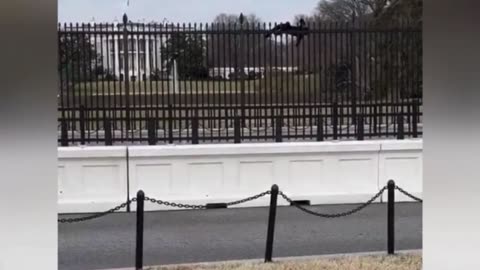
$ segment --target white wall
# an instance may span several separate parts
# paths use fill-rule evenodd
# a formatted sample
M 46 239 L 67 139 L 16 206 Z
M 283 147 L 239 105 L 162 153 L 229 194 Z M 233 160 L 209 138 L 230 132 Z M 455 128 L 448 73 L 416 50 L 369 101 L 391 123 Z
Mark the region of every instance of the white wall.
M 126 158 L 127 148 L 123 146 L 111 146 L 107 147 L 60 147 L 58 150 L 58 204 L 60 213 L 69 213 L 92 212 L 104 211 L 116 206 L 126 201 L 128 184 L 127 181 L 127 162 Z
M 311 204 L 355 203 L 367 201 L 390 179 L 396 180 L 397 184 L 416 196 L 421 196 L 422 186 L 422 140 L 359 141 L 249 144 L 140 146 L 113 147 L 60 148 L 59 153 L 59 187 L 62 192 L 59 196 L 60 212 L 76 212 L 103 211 L 126 200 L 128 187 L 130 197 L 134 197 L 140 188 L 149 197 L 181 203 L 200 204 L 238 200 L 268 190 L 273 183 L 294 200 L 310 200 Z M 242 207 L 268 205 L 270 197 L 266 196 L 261 199 L 237 206 Z M 146 203 L 146 210 L 169 209 L 163 206 Z M 397 192 L 397 200 L 408 201 Z M 279 197 L 279 204 L 287 204 L 283 199 Z M 127 178 L 127 149 L 128 151 L 128 181 Z
M 386 185 L 389 179 L 393 179 L 397 185 L 413 195 L 421 198 L 423 173 L 422 146 L 422 141 L 398 141 L 395 143 L 390 143 L 382 144 L 382 147 L 379 158 L 379 177 L 381 186 Z M 395 192 L 395 201 L 413 201 L 413 200 L 398 192 Z M 387 193 L 383 193 L 384 201 L 387 197 Z
M 137 189 L 143 189 L 147 196 L 185 203 L 197 203 L 202 204 L 210 202 L 232 201 L 253 195 L 270 189 L 271 185 L 276 184 L 288 195 L 295 199 L 309 199 L 312 203 L 344 203 L 368 200 L 378 189 L 378 173 L 377 168 L 380 146 L 379 142 L 365 142 L 319 143 L 282 143 L 222 145 L 176 146 L 137 146 L 129 147 L 130 181 L 130 196 L 135 196 Z M 269 197 L 264 198 L 242 206 L 251 206 L 268 205 Z M 150 210 L 163 208 L 148 204 Z M 285 200 L 279 200 L 280 204 L 285 204 Z

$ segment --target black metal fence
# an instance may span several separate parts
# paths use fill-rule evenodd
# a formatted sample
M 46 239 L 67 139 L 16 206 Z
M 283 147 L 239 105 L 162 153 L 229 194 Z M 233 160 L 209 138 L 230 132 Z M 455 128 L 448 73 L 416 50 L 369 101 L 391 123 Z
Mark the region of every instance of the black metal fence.
M 323 218 L 338 218 L 348 216 L 356 213 L 371 205 L 375 201 L 387 190 L 387 254 L 395 254 L 395 190 L 401 193 L 417 202 L 423 202 L 423 200 L 409 193 L 400 187 L 397 186 L 393 180 L 389 180 L 388 184 L 382 188 L 368 201 L 347 211 L 339 213 L 320 213 L 312 210 L 298 202 L 291 199 L 285 193 L 281 191 L 277 185 L 273 185 L 271 189 L 250 197 L 241 200 L 225 203 L 218 203 L 202 205 L 195 205 L 183 204 L 165 201 L 147 197 L 142 190 L 137 191 L 137 196 L 120 205 L 105 212 L 78 218 L 68 218 L 58 219 L 58 223 L 75 223 L 82 222 L 98 218 L 115 212 L 129 205 L 133 202 L 136 202 L 136 238 L 135 269 L 139 270 L 143 269 L 143 244 L 144 222 L 144 202 L 146 201 L 161 205 L 169 206 L 181 209 L 209 209 L 228 208 L 229 206 L 241 204 L 250 201 L 269 195 L 270 200 L 265 254 L 264 259 L 265 263 L 272 262 L 273 253 L 274 235 L 276 219 L 277 201 L 279 195 L 291 205 L 308 214 Z
M 60 83 L 58 97 L 59 143 L 63 145 L 76 144 L 109 144 L 205 143 L 308 140 L 356 139 L 400 137 L 417 137 L 422 135 L 422 47 L 421 31 L 406 24 L 379 27 L 364 23 L 311 23 L 290 29 L 274 24 L 255 24 L 241 20 L 235 24 L 141 24 L 128 22 L 126 15 L 122 24 L 60 24 L 58 31 Z

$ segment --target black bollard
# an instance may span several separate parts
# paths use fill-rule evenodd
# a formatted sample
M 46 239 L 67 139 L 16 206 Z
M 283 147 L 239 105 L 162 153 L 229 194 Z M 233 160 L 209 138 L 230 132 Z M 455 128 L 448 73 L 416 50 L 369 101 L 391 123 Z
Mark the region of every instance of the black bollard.
M 269 215 L 268 223 L 267 236 L 266 247 L 265 258 L 265 262 L 272 262 L 273 245 L 274 237 L 274 232 L 276 215 L 277 201 L 279 189 L 277 185 L 273 185 L 271 188 L 270 200 Z
M 387 248 L 388 254 L 394 254 L 395 239 L 394 226 L 394 218 L 395 196 L 395 183 L 393 180 L 389 180 L 387 186 L 388 195 L 387 210 Z
M 144 192 L 141 190 L 137 192 L 137 198 L 136 227 L 136 257 L 135 264 L 136 270 L 142 270 L 143 268 L 143 245 L 144 213 L 144 201 L 145 197 Z

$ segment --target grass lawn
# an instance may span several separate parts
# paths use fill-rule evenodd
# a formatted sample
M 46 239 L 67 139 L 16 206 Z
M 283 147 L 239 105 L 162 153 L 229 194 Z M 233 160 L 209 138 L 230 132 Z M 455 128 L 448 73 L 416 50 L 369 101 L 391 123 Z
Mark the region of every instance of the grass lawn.
M 285 261 L 266 264 L 260 263 L 225 263 L 202 265 L 164 266 L 145 268 L 148 270 L 222 270 L 318 270 L 404 270 L 421 270 L 422 266 L 422 259 L 421 255 L 408 255 L 387 256 L 350 256 L 312 260 Z
M 143 94 L 158 93 L 162 94 L 171 93 L 176 89 L 182 93 L 212 93 L 233 92 L 241 90 L 241 83 L 233 81 L 179 81 L 177 86 L 174 87 L 173 83 L 168 81 L 139 81 L 135 82 L 129 82 L 129 87 L 130 93 Z M 125 93 L 125 82 L 99 82 L 98 83 L 94 82 L 79 83 L 75 85 L 75 91 L 78 93 L 87 93 L 87 95 L 112 95 L 121 93 Z M 245 91 L 251 91 L 260 89 L 260 80 L 245 81 Z
M 188 81 L 182 80 L 178 82 L 178 86 L 174 86 L 172 81 L 143 81 L 129 82 L 130 93 L 143 94 L 161 94 L 172 93 L 176 88 L 181 93 L 191 94 L 192 93 L 221 93 L 225 92 L 230 93 L 240 92 L 242 88 L 242 82 L 233 80 L 208 80 Z M 276 92 L 280 91 L 289 92 L 308 92 L 320 87 L 320 80 L 319 76 L 308 76 L 286 75 L 284 76 L 277 76 L 253 80 L 244 80 L 245 92 L 261 92 L 265 91 L 269 92 L 275 89 Z M 94 81 L 92 82 L 84 82 L 78 83 L 74 86 L 75 92 L 80 94 L 95 95 L 112 95 L 125 93 L 125 82 L 117 81 Z

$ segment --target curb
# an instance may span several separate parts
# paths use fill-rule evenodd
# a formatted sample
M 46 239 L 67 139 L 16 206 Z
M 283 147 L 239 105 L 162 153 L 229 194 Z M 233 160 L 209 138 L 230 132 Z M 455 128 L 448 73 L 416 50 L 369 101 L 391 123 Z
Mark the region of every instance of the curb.
M 319 259 L 324 259 L 344 257 L 357 257 L 370 256 L 387 255 L 385 251 L 374 251 L 370 252 L 343 253 L 332 254 L 318 255 L 301 256 L 283 257 L 278 257 L 274 259 L 275 262 L 296 261 L 314 260 Z M 160 266 L 174 266 L 178 267 L 195 266 L 209 266 L 216 265 L 222 263 L 232 264 L 241 263 L 264 263 L 264 259 L 247 259 L 243 260 L 233 260 L 221 261 L 203 262 L 195 263 L 173 264 L 165 264 Z M 396 254 L 422 254 L 422 249 L 416 249 L 412 250 L 402 250 L 396 251 Z M 96 269 L 99 270 L 136 270 L 132 267 L 130 268 L 124 268 L 102 269 Z M 153 266 L 146 266 L 143 268 L 150 267 L 155 267 Z

